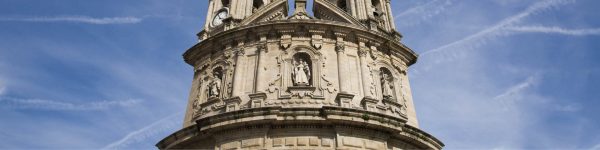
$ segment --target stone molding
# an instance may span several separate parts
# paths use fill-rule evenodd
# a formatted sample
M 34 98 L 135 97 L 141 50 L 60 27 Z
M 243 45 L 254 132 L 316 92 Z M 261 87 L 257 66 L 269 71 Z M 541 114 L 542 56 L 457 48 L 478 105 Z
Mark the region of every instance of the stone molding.
M 210 37 L 195 45 L 184 53 L 184 60 L 189 64 L 195 64 L 194 60 L 198 60 L 198 57 L 203 56 L 210 52 L 205 50 L 217 50 L 221 48 L 214 48 L 217 47 L 221 47 L 226 44 L 220 40 L 227 37 L 240 37 L 235 39 L 228 39 L 232 42 L 242 43 L 247 42 L 254 42 L 252 41 L 246 41 L 249 36 L 256 36 L 258 34 L 271 34 L 265 33 L 256 33 L 252 35 L 248 35 L 248 31 L 256 31 L 269 32 L 273 30 L 280 35 L 280 41 L 282 49 L 287 49 L 291 44 L 294 36 L 293 34 L 301 26 L 312 30 L 311 36 L 323 33 L 334 33 L 338 38 L 341 33 L 352 33 L 343 35 L 343 39 L 355 39 L 358 35 L 367 40 L 365 43 L 371 44 L 380 43 L 380 41 L 387 41 L 387 42 L 379 44 L 378 49 L 383 49 L 393 51 L 392 55 L 401 59 L 406 64 L 409 66 L 415 63 L 417 59 L 417 54 L 399 41 L 398 41 L 391 35 L 385 34 L 378 32 L 371 32 L 365 31 L 360 27 L 348 24 L 339 24 L 339 22 L 324 20 L 297 20 L 293 21 L 285 20 L 280 21 L 272 21 L 259 23 L 245 26 L 241 26 L 234 29 L 222 32 Z M 331 36 L 322 36 L 323 41 L 328 40 L 334 41 L 337 39 L 330 39 Z M 344 40 L 347 42 L 353 42 L 358 45 L 358 41 Z
M 302 128 L 332 128 L 340 135 L 334 138 L 340 140 L 347 136 L 355 138 L 363 136 L 378 135 L 376 139 L 380 139 L 384 140 L 392 138 L 398 139 L 416 146 L 419 149 L 440 149 L 445 145 L 431 135 L 409 125 L 406 125 L 406 118 L 399 118 L 363 110 L 333 106 L 324 106 L 320 108 L 293 108 L 271 107 L 265 107 L 241 110 L 229 112 L 208 117 L 197 120 L 195 125 L 190 126 L 173 133 L 155 145 L 160 149 L 171 149 L 180 147 L 200 139 L 214 137 L 220 132 L 234 133 L 247 130 L 258 129 L 262 131 L 277 129 Z M 339 147 L 344 145 L 343 140 L 337 142 Z M 352 133 L 362 133 L 349 135 L 344 131 L 352 131 Z M 369 145 L 365 145 L 365 149 L 371 149 Z

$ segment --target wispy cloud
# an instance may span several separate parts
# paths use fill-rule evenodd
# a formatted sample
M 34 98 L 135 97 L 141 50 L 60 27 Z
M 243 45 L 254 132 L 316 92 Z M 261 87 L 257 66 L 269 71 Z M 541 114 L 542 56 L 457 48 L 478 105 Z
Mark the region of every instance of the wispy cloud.
M 57 110 L 76 111 L 80 111 L 101 110 L 110 108 L 115 107 L 125 107 L 132 106 L 136 104 L 140 103 L 141 100 L 133 99 L 124 100 L 120 101 L 102 101 L 80 104 L 50 100 L 40 99 L 26 99 L 20 98 L 0 97 L 0 104 L 2 108 L 15 109 L 25 109 L 48 110 Z
M 581 110 L 582 109 L 582 105 L 581 104 L 573 103 L 574 104 L 558 105 L 557 106 L 556 105 L 555 110 L 563 112 L 576 112 Z
M 509 97 L 513 97 L 517 95 L 523 91 L 527 89 L 533 85 L 537 82 L 539 77 L 536 76 L 536 75 L 528 77 L 525 81 L 524 81 L 508 88 L 505 92 L 494 97 L 495 100 L 497 100 Z
M 143 18 L 135 17 L 102 17 L 78 16 L 36 16 L 34 17 L 0 17 L 0 22 L 56 22 L 69 22 L 78 23 L 95 24 L 99 25 L 112 24 L 134 24 L 143 21 Z
M 558 27 L 536 26 L 512 26 L 504 28 L 509 31 L 522 32 L 528 32 L 547 33 L 560 34 L 576 36 L 595 35 L 600 35 L 600 28 L 584 29 L 566 29 Z
M 524 95 L 526 94 L 525 91 L 537 83 L 540 79 L 539 75 L 533 75 L 529 77 L 524 81 L 510 87 L 502 93 L 494 97 L 493 100 L 499 101 L 503 105 L 503 109 L 508 110 L 506 109 L 513 108 L 516 104 L 514 103 L 518 100 L 523 99 Z
M 180 113 L 176 113 L 163 118 L 159 120 L 141 128 L 134 131 L 130 132 L 125 136 L 119 140 L 116 141 L 107 145 L 103 149 L 119 149 L 125 147 L 130 144 L 135 142 L 139 142 L 149 138 L 157 135 L 162 132 L 169 132 L 175 129 L 180 126 L 178 121 L 173 120 L 178 118 L 182 113 L 181 111 Z
M 420 55 L 425 56 L 438 52 L 448 50 L 460 50 L 471 49 L 483 44 L 488 40 L 491 40 L 507 33 L 500 32 L 508 26 L 521 21 L 527 17 L 552 8 L 562 5 L 574 2 L 574 0 L 548 0 L 537 2 L 532 5 L 522 12 L 507 18 L 492 26 L 484 29 L 476 33 L 456 41 L 425 52 Z
M 453 4 L 450 0 L 433 0 L 421 5 L 417 6 L 406 10 L 398 14 L 394 17 L 394 20 L 399 21 L 399 25 L 404 26 L 411 26 L 416 25 L 420 23 L 433 17 L 434 16 L 439 14 L 445 10 L 449 6 Z

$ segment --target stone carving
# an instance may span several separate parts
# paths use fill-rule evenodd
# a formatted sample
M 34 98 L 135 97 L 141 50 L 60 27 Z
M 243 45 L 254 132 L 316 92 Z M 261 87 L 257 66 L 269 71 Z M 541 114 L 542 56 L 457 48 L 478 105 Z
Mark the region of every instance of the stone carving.
M 337 52 L 344 52 L 345 50 L 345 44 L 342 42 L 337 42 L 335 46 L 336 53 Z
M 327 79 L 325 74 L 322 75 L 323 82 L 324 80 L 326 85 L 322 87 L 321 88 L 321 89 L 326 91 L 330 93 L 330 94 L 337 91 L 337 88 L 336 90 L 334 86 L 333 88 L 333 83 L 328 79 Z
M 257 45 L 257 51 L 261 51 L 268 52 L 268 49 L 266 43 L 261 43 Z
M 213 77 L 211 81 L 208 85 L 208 97 L 219 97 L 221 88 L 221 81 L 222 81 L 219 76 L 219 75 L 215 73 L 214 75 L 213 73 Z
M 402 71 L 415 62 L 418 55 L 399 41 L 400 35 L 391 23 L 389 0 L 313 0 L 312 14 L 305 9 L 307 0 L 293 0 L 293 4 L 285 0 L 211 0 L 208 7 L 217 7 L 208 10 L 210 17 L 222 7 L 229 7 L 231 15 L 220 27 L 210 27 L 198 34 L 201 41 L 184 53 L 184 60 L 195 68 L 195 78 L 183 129 L 169 136 L 156 145 L 161 149 L 429 149 L 441 149 L 440 142 L 416 128 L 418 124 L 412 104 L 408 79 Z M 296 11 L 290 15 L 287 6 L 294 6 Z M 373 15 L 374 11 L 383 15 Z
M 316 89 L 315 87 L 303 86 L 298 86 L 296 87 L 289 87 L 288 90 L 290 94 L 291 97 L 294 97 L 302 99 L 302 98 L 307 97 L 314 97 L 314 92 L 312 92 Z
M 243 48 L 239 48 L 235 50 L 234 49 L 234 53 L 237 55 L 235 56 L 244 56 L 245 54 L 245 52 Z
M 277 76 L 273 81 L 269 82 L 269 86 L 266 91 L 270 93 L 272 93 L 276 91 L 277 90 L 279 90 L 279 87 L 275 84 L 278 84 L 275 82 L 279 81 L 280 78 L 281 80 L 281 75 L 279 74 L 277 74 Z
M 294 62 L 294 69 L 292 73 L 292 79 L 294 83 L 295 86 L 308 86 L 310 85 L 309 81 L 311 74 L 310 75 L 311 70 L 308 64 L 305 60 L 304 60 L 301 59 Z
M 392 77 L 387 74 L 388 73 L 382 72 L 381 82 L 382 90 L 382 94 L 385 100 L 386 99 L 391 99 L 393 96 L 393 81 Z
M 295 12 L 288 18 L 293 19 L 311 19 L 311 18 L 306 11 L 306 0 L 300 0 L 295 2 Z

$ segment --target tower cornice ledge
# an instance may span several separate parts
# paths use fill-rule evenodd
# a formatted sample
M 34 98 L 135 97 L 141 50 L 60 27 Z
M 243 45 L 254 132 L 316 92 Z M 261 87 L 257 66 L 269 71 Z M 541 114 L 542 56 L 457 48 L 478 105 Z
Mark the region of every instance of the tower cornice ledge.
M 384 140 L 403 140 L 419 149 L 441 149 L 445 144 L 429 134 L 419 129 L 406 124 L 408 118 L 402 117 L 396 117 L 364 110 L 331 106 L 324 106 L 321 108 L 285 108 L 278 106 L 274 107 L 265 107 L 246 109 L 224 113 L 196 120 L 196 124 L 182 129 L 168 136 L 156 144 L 159 149 L 179 149 L 184 148 L 207 139 L 214 139 L 219 133 L 227 133 L 230 131 L 257 129 L 267 132 L 277 128 L 332 128 L 341 133 L 345 129 L 368 132 L 378 132 L 379 138 L 384 138 Z
M 244 40 L 240 42 L 254 42 L 248 37 L 257 36 L 256 31 L 264 31 L 268 32 L 271 30 L 277 31 L 283 28 L 292 29 L 293 31 L 323 29 L 325 33 L 342 30 L 350 33 L 349 39 L 354 39 L 359 35 L 374 41 L 371 43 L 378 43 L 381 41 L 388 41 L 379 45 L 386 48 L 378 48 L 384 50 L 390 50 L 391 54 L 401 58 L 407 66 L 409 66 L 417 62 L 418 55 L 414 51 L 399 41 L 395 36 L 400 34 L 393 30 L 391 33 L 377 32 L 370 30 L 365 30 L 364 27 L 351 24 L 334 21 L 313 19 L 298 19 L 296 20 L 278 20 L 258 23 L 242 26 L 212 35 L 196 44 L 187 50 L 183 55 L 185 62 L 191 65 L 194 65 L 194 61 L 205 55 L 215 51 L 223 50 L 221 47 L 225 46 L 221 39 L 227 39 L 235 36 L 237 41 Z M 358 43 L 355 39 L 354 41 L 347 41 Z

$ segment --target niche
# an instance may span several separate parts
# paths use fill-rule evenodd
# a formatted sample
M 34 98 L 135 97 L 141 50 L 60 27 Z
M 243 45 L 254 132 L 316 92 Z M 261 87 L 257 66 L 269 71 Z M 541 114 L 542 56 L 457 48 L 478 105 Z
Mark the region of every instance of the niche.
M 292 69 L 292 81 L 294 86 L 311 86 L 313 85 L 312 78 L 312 68 L 313 70 L 312 64 L 312 60 L 310 59 L 310 55 L 300 52 L 301 53 L 297 53 L 293 56 Z
M 212 75 L 209 79 L 207 90 L 207 97 L 211 98 L 214 97 L 219 97 L 224 94 L 222 94 L 222 89 L 223 69 L 220 67 L 218 67 L 214 69 L 213 68 Z
M 383 97 L 383 99 L 391 100 L 394 99 L 394 87 L 394 78 L 390 70 L 384 67 L 381 67 L 380 70 L 380 77 L 381 93 Z

